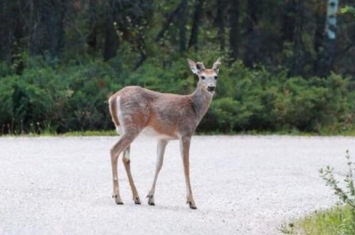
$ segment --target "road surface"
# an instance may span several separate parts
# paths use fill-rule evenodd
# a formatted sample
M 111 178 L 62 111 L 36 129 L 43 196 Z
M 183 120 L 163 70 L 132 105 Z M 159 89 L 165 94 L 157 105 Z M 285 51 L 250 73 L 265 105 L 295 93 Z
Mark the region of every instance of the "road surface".
M 280 234 L 280 226 L 317 209 L 330 207 L 337 201 L 332 192 L 319 177 L 318 169 L 327 165 L 335 166 L 336 176 L 341 177 L 346 173 L 345 151 L 349 149 L 355 160 L 355 137 L 301 137 L 279 136 L 195 136 L 192 140 L 190 159 L 193 191 L 198 210 L 190 210 L 186 203 L 184 177 L 178 142 L 173 140 L 168 144 L 163 168 L 158 179 L 155 197 L 156 207 L 147 205 L 146 196 L 153 180 L 156 140 L 140 137 L 133 143 L 131 151 L 132 171 L 143 205 L 135 205 L 131 199 L 131 193 L 122 162 L 119 162 L 119 172 L 121 195 L 125 205 L 116 205 L 111 197 L 112 192 L 111 169 L 109 150 L 119 137 L 10 137 L 0 138 L 0 234 L 12 235 L 103 234 L 163 235 L 168 234 L 216 234 L 267 235 Z

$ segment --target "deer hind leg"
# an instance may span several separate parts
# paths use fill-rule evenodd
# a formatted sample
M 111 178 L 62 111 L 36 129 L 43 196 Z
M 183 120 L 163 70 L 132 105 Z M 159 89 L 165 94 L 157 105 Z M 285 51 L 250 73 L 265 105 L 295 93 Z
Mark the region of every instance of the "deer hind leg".
M 156 165 L 155 169 L 155 173 L 153 183 L 149 192 L 147 196 L 148 200 L 148 204 L 153 206 L 155 205 L 154 198 L 155 189 L 158 176 L 163 164 L 163 160 L 166 146 L 168 142 L 167 140 L 160 140 L 158 141 L 157 152 Z
M 123 204 L 122 200 L 121 199 L 119 191 L 118 174 L 117 164 L 118 158 L 123 151 L 130 145 L 136 136 L 137 135 L 129 135 L 125 134 L 123 135 L 122 135 L 119 141 L 112 147 L 110 152 L 111 156 L 112 171 L 113 179 L 113 197 L 115 200 L 116 204 Z
M 122 158 L 125 168 L 129 182 L 132 192 L 133 199 L 135 204 L 141 204 L 141 202 L 135 185 L 133 179 L 131 172 L 130 165 L 130 146 L 128 146 L 124 151 L 123 158 Z
M 190 141 L 191 137 L 182 137 L 180 141 L 181 155 L 182 155 L 184 171 L 186 187 L 187 195 L 187 204 L 189 204 L 190 208 L 193 209 L 197 209 L 193 198 L 191 185 L 190 180 L 189 161 L 189 157 Z

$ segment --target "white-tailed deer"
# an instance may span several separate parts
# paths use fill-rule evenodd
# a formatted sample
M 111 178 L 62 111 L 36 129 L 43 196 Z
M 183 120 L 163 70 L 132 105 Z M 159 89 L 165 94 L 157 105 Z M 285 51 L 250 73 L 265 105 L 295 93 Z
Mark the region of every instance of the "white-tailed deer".
M 154 196 L 157 178 L 163 164 L 163 159 L 166 146 L 169 140 L 177 139 L 180 141 L 180 145 L 183 162 L 187 195 L 187 202 L 192 210 L 197 208 L 193 198 L 190 180 L 189 167 L 189 151 L 191 138 L 194 133 L 196 128 L 209 107 L 215 90 L 220 63 L 219 59 L 214 63 L 212 69 L 206 69 L 201 62 L 196 63 L 188 58 L 188 63 L 193 73 L 197 75 L 199 79 L 196 90 L 191 95 L 181 95 L 161 93 L 153 91 L 137 86 L 129 86 L 122 89 L 117 92 L 109 98 L 109 110 L 117 130 L 121 135 L 121 139 L 110 149 L 111 157 L 113 181 L 113 197 L 117 204 L 123 204 L 120 196 L 118 180 L 117 163 L 119 155 L 123 152 L 123 161 L 133 196 L 134 204 L 141 204 L 140 199 L 131 174 L 130 165 L 130 144 L 139 134 L 143 133 L 154 136 L 158 139 L 156 166 L 154 178 L 152 185 L 147 197 L 149 205 L 155 205 Z

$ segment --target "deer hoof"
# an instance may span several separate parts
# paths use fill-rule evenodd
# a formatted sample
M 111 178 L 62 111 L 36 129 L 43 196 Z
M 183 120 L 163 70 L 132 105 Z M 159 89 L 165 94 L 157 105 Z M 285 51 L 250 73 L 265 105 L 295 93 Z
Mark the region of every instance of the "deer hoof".
M 155 203 L 153 202 L 149 202 L 147 203 L 151 206 L 155 206 Z
M 119 195 L 112 195 L 112 198 L 114 198 L 116 204 L 119 205 L 123 205 L 123 203 Z
M 153 195 L 149 195 L 147 196 L 148 200 L 148 204 L 151 206 L 155 206 L 155 204 L 154 200 Z
M 190 209 L 194 209 L 193 210 L 197 209 L 196 205 L 194 205 L 196 204 L 190 201 L 186 202 L 189 204 Z
M 141 203 L 139 196 L 138 198 L 137 196 L 134 200 L 134 203 L 138 205 L 142 204 Z

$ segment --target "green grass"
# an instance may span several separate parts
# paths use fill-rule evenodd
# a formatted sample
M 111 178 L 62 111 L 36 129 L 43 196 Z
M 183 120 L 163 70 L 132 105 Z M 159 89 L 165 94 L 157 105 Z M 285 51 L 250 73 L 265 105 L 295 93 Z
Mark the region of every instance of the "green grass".
M 347 206 L 340 207 L 336 206 L 330 209 L 321 211 L 317 211 L 293 223 L 283 226 L 280 230 L 283 234 L 304 235 L 355 235 L 355 223 L 354 218 L 352 215 L 351 207 Z
M 112 131 L 81 131 L 69 132 L 59 135 L 62 136 L 117 136 L 117 132 L 114 130 L 110 130 Z
M 0 135 L 0 137 L 10 137 L 8 136 L 17 137 L 26 136 L 30 137 L 49 136 L 117 136 L 117 134 L 115 130 L 111 130 L 109 131 L 79 131 L 67 132 L 62 134 L 58 134 L 54 132 L 44 131 L 41 133 L 40 134 L 36 133 L 16 134 L 12 134 Z
M 351 129 L 342 131 L 331 131 L 325 129 L 318 133 L 314 132 L 303 132 L 296 130 L 291 130 L 293 131 L 288 130 L 270 131 L 257 131 L 253 130 L 249 131 L 233 132 L 225 133 L 217 131 L 207 132 L 200 131 L 196 132 L 196 135 L 204 136 L 205 135 L 273 135 L 304 136 L 355 136 L 355 129 Z M 50 128 L 46 128 L 42 130 L 40 134 L 36 133 L 35 131 L 22 133 L 0 134 L 0 138 L 2 136 L 116 136 L 117 134 L 114 129 L 110 130 L 81 131 L 72 131 L 61 134 L 57 134 L 55 131 Z

